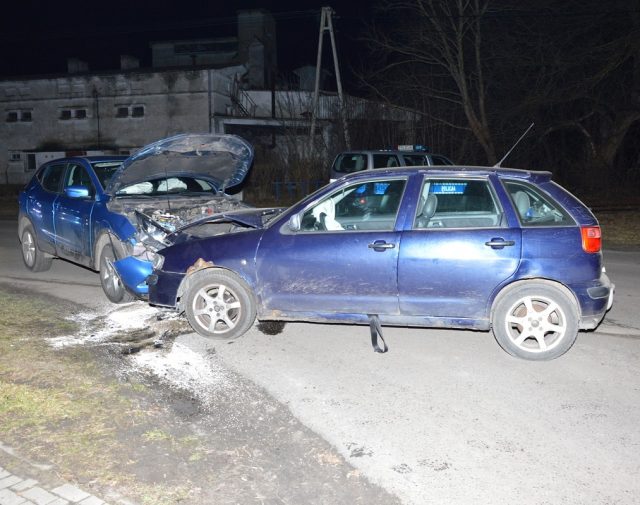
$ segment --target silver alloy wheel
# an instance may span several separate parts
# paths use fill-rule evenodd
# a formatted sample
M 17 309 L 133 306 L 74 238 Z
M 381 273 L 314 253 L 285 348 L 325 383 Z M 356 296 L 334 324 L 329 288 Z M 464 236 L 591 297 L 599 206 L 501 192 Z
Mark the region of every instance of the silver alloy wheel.
M 22 251 L 25 264 L 32 268 L 35 263 L 36 259 L 36 245 L 34 237 L 29 230 L 25 230 L 22 237 Z
M 236 326 L 241 318 L 242 312 L 242 306 L 236 293 L 227 286 L 222 284 L 212 284 L 199 289 L 193 297 L 192 306 L 192 310 L 195 320 L 202 328 L 211 333 L 220 334 L 224 334 L 233 330 Z
M 541 353 L 550 351 L 562 342 L 567 333 L 567 317 L 562 307 L 552 299 L 544 296 L 528 295 L 520 298 L 509 307 L 504 323 L 507 336 L 515 346 L 528 353 Z
M 106 257 L 103 265 L 100 272 L 104 282 L 103 285 L 106 290 L 112 295 L 116 295 L 121 288 L 119 279 L 115 272 L 112 261 L 112 258 Z

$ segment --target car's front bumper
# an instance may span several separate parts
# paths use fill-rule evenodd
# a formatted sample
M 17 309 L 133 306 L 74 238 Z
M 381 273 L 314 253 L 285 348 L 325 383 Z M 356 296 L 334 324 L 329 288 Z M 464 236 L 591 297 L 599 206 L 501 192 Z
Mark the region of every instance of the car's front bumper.
M 171 307 L 177 307 L 178 301 L 178 292 L 185 274 L 181 273 L 177 273 L 165 272 L 161 271 L 155 271 L 147 277 L 146 282 L 149 288 L 149 303 L 160 306 Z

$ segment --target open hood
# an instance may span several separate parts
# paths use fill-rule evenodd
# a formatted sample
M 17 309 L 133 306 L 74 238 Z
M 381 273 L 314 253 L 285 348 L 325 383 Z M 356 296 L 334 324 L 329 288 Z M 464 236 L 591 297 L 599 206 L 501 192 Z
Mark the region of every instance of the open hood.
M 122 165 L 112 177 L 106 189 L 107 194 L 115 195 L 120 189 L 130 185 L 161 178 L 187 176 L 198 178 L 211 182 L 221 191 L 239 185 L 244 180 L 252 163 L 254 154 L 253 147 L 241 137 L 232 135 L 202 133 L 204 134 L 182 134 L 160 140 L 146 146 L 125 160 Z

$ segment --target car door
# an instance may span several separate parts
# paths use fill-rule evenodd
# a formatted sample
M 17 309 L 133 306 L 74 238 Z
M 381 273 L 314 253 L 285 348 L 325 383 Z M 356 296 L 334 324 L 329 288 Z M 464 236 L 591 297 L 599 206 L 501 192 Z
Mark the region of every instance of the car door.
M 90 264 L 91 258 L 91 216 L 95 203 L 95 186 L 87 169 L 81 162 L 69 162 L 64 179 L 62 191 L 55 204 L 55 214 L 56 243 L 58 255 L 83 264 Z M 88 196 L 73 196 L 71 188 L 79 188 L 82 187 L 87 188 Z
M 390 190 L 401 195 L 406 185 L 406 178 L 377 179 L 369 184 L 360 183 L 347 185 L 314 203 L 299 212 L 300 229 L 292 230 L 286 222 L 265 231 L 257 256 L 257 275 L 265 310 L 304 312 L 310 314 L 327 313 L 398 314 L 397 269 L 400 233 L 396 228 L 397 214 L 402 199 L 385 194 Z
M 521 251 L 521 228 L 508 226 L 491 181 L 487 178 L 425 177 L 419 206 L 412 229 L 404 232 L 399 259 L 398 277 L 400 310 L 403 315 L 467 318 L 486 317 L 487 302 L 495 289 L 515 272 L 519 264 Z
M 51 163 L 43 167 L 37 176 L 40 184 L 33 187 L 29 192 L 27 196 L 27 212 L 32 223 L 38 239 L 38 247 L 44 252 L 52 254 L 56 254 L 56 234 L 54 218 L 54 209 L 61 190 L 62 181 L 66 168 L 66 163 L 62 162 Z

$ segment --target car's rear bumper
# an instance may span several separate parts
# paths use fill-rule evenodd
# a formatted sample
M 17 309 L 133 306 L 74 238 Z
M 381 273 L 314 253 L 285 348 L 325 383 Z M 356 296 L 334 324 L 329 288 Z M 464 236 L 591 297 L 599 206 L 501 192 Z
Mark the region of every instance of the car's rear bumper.
M 596 328 L 603 318 L 606 312 L 612 307 L 615 289 L 615 285 L 611 282 L 606 274 L 603 272 L 598 282 L 594 285 L 585 288 L 583 295 L 578 297 L 581 299 L 582 313 L 580 324 L 580 329 L 592 329 Z

